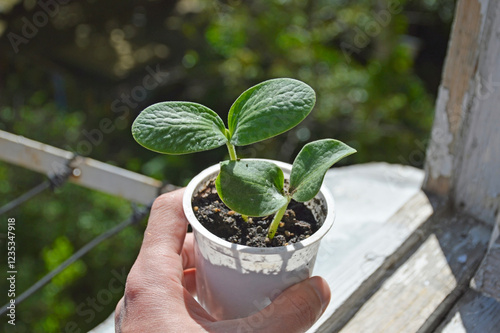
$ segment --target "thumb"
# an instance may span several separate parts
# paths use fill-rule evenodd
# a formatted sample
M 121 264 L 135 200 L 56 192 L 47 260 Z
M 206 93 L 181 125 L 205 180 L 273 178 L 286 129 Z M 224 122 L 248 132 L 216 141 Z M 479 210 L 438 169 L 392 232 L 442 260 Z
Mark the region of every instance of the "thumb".
M 330 300 L 330 289 L 327 283 L 323 278 L 317 276 L 305 280 L 288 288 L 282 293 L 268 306 L 261 311 L 241 320 L 240 327 L 242 332 L 250 331 L 269 332 L 304 332 L 312 326 L 320 317 L 328 305 Z

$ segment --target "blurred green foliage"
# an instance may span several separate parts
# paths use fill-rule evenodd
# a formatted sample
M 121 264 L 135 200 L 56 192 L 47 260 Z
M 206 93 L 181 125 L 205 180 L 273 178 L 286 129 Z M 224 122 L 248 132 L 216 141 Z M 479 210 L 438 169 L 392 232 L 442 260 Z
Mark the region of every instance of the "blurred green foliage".
M 225 157 L 225 148 L 208 153 L 178 156 L 161 156 L 141 148 L 132 139 L 129 128 L 136 115 L 147 105 L 164 100 L 188 100 L 208 105 L 225 119 L 232 102 L 243 90 L 266 79 L 278 77 L 297 78 L 311 85 L 317 92 L 317 105 L 309 117 L 293 131 L 264 142 L 240 148 L 239 156 L 272 158 L 290 162 L 304 143 L 326 137 L 339 139 L 357 149 L 358 153 L 342 163 L 381 161 L 422 166 L 422 158 L 433 117 L 433 105 L 447 44 L 455 1 L 359 0 L 252 0 L 195 0 L 128 2 L 110 0 L 73 2 L 58 7 L 58 12 L 25 43 L 19 44 L 17 54 L 8 35 L 12 33 L 22 36 L 24 18 L 32 22 L 33 15 L 42 9 L 33 1 L 16 0 L 0 7 L 0 129 L 183 186 L 197 172 Z M 124 200 L 66 183 L 54 192 L 47 192 L 7 214 L 17 219 L 17 290 L 19 294 L 93 238 L 129 216 L 131 206 Z M 97 325 L 111 313 L 122 292 L 111 293 L 112 299 L 96 304 L 91 301 L 107 291 L 117 272 L 128 271 L 138 252 L 145 223 L 129 228 L 102 244 L 71 266 L 49 284 L 17 307 L 17 332 L 79 332 L 72 324 L 83 332 Z M 44 176 L 0 162 L 0 206 L 44 180 Z M 157 88 L 143 90 L 145 77 L 159 69 L 166 74 Z M 102 119 L 109 119 L 114 130 L 102 131 Z M 5 229 L 0 231 L 0 246 L 5 254 Z M 2 326 L 2 331 L 13 331 L 10 326 Z M 4 279 L 0 288 L 6 291 Z

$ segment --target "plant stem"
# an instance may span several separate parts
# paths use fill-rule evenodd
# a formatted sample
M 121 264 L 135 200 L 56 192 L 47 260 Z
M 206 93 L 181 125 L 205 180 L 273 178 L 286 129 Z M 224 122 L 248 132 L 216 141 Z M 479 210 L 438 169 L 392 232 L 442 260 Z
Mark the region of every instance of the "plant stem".
M 235 148 L 229 141 L 227 142 L 226 143 L 227 147 L 229 152 L 230 158 L 232 161 L 236 161 L 237 159 L 236 150 L 235 152 Z
M 287 203 L 281 208 L 278 211 L 275 215 L 273 220 L 269 228 L 268 235 L 268 237 L 271 241 L 274 237 L 278 227 L 291 199 L 291 197 L 288 197 Z

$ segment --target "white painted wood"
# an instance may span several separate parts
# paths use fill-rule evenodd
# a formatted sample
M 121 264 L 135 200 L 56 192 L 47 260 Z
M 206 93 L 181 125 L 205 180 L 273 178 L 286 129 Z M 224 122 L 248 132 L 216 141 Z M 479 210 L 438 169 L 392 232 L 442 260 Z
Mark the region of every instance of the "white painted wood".
M 490 0 L 481 1 L 477 0 L 461 0 L 457 2 L 456 11 L 441 83 L 436 104 L 436 114 L 430 143 L 428 147 L 426 163 L 426 177 L 425 188 L 441 194 L 448 194 L 450 190 L 452 177 L 456 167 L 455 162 L 458 149 L 459 135 L 464 122 L 464 113 L 463 108 L 466 103 L 471 84 L 475 74 L 475 67 L 479 53 L 479 42 L 485 19 L 484 10 Z
M 371 163 L 367 164 L 333 169 L 328 172 L 324 183 L 332 192 L 336 201 L 337 216 L 333 227 L 322 241 L 313 274 L 323 276 L 328 282 L 332 291 L 332 298 L 330 304 L 323 315 L 310 331 L 329 332 L 352 314 L 353 304 L 366 295 L 394 260 L 406 251 L 402 245 L 416 242 L 419 238 L 410 238 L 416 228 L 422 224 L 433 211 L 426 197 L 419 189 L 423 179 L 423 171 L 415 168 L 384 163 Z M 392 217 L 396 212 L 399 217 Z
M 491 248 L 498 238 L 499 236 L 500 238 L 500 214 L 498 214 L 496 223 L 494 227 L 490 241 L 489 247 Z
M 493 225 L 500 206 L 500 132 L 497 127 L 500 121 L 500 58 L 500 2 L 489 0 L 462 0 L 457 3 L 456 15 L 436 106 L 436 116 L 427 153 L 425 190 L 449 196 L 454 205 L 484 221 Z
M 388 278 L 340 332 L 344 333 L 373 332 L 395 333 L 406 332 L 428 332 L 438 325 L 442 316 L 448 312 L 460 295 L 461 290 L 466 289 L 473 271 L 477 268 L 487 246 L 490 233 L 490 229 L 465 216 L 442 216 L 438 215 L 433 216 L 431 233 L 424 243 Z
M 461 316 L 459 312 L 455 312 L 453 316 L 447 326 L 444 327 L 435 333 L 439 332 L 443 333 L 467 333 L 467 331 L 462 320 Z
M 482 262 L 471 283 L 472 288 L 482 293 L 487 296 L 495 299 L 500 302 L 500 236 L 498 236 L 496 240 L 490 245 L 487 253 Z
M 375 332 L 397 333 L 404 332 L 416 332 L 450 292 L 458 285 L 447 263 L 446 258 L 439 246 L 439 241 L 432 235 L 409 261 L 393 276 L 385 282 L 373 299 L 366 303 L 356 315 L 341 331 L 342 333 Z M 401 295 L 405 296 L 406 302 L 401 302 Z M 425 273 L 425 279 L 420 275 Z
M 450 312 L 444 321 L 435 331 L 435 333 L 498 333 L 500 330 L 500 303 L 473 290 L 469 290 L 465 294 L 454 307 Z
M 77 157 L 70 166 L 75 169 L 74 175 L 70 177 L 69 181 L 85 187 L 118 196 L 140 204 L 150 204 L 157 197 L 162 184 L 158 180 L 85 157 Z M 67 164 L 72 158 L 72 153 L 64 150 L 0 130 L 0 160 L 20 166 L 48 175 L 59 173 L 65 170 Z
M 318 275 L 323 276 L 329 283 L 332 290 L 332 298 L 331 303 L 325 312 L 327 318 L 317 323 L 318 330 L 322 332 L 330 332 L 339 329 L 354 313 L 364 299 L 370 295 L 375 287 L 381 280 L 388 269 L 397 261 L 413 246 L 420 241 L 421 234 L 415 232 L 423 226 L 433 211 L 432 207 L 424 194 L 420 191 L 404 205 L 401 210 L 385 223 L 378 226 L 362 238 L 354 239 L 359 243 L 350 249 L 340 253 L 343 257 L 338 265 L 332 266 L 326 256 L 317 263 L 323 273 Z
M 466 127 L 464 127 L 464 136 L 461 144 L 462 152 L 458 157 L 460 162 L 456 164 L 459 168 L 454 181 L 455 185 L 454 196 L 457 204 L 471 214 L 493 225 L 500 206 L 500 133 L 499 129 L 500 121 L 500 34 L 500 1 L 490 1 L 484 33 L 481 40 L 480 51 L 476 74 L 473 81 L 474 94 L 467 109 Z

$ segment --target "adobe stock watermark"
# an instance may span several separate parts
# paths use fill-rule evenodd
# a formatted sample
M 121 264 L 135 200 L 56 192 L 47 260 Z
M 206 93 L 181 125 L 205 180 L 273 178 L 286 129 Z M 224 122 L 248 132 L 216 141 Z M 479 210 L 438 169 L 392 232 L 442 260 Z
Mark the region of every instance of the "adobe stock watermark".
M 475 92 L 475 96 L 480 100 L 486 100 L 490 98 L 493 94 L 495 94 L 500 86 L 500 82 L 494 81 L 493 80 L 493 74 L 488 72 L 488 76 L 486 78 L 482 76 L 478 75 L 476 82 L 477 81 Z
M 123 294 L 123 289 L 126 283 L 127 273 L 124 267 L 120 271 L 114 270 L 110 271 L 113 276 L 109 281 L 107 286 L 102 289 L 93 297 L 88 297 L 76 306 L 76 314 L 81 317 L 86 324 L 91 323 L 95 318 L 97 313 L 99 313 L 104 310 L 106 306 L 110 304 L 116 294 Z M 83 332 L 75 321 L 71 321 L 65 324 L 64 333 L 79 333 Z
M 59 12 L 61 6 L 70 3 L 70 0 L 38 0 L 37 5 L 39 9 L 34 12 L 31 18 L 31 20 L 24 16 L 21 20 L 23 24 L 21 30 L 21 35 L 11 32 L 6 35 L 15 53 L 18 53 L 20 45 L 29 43 L 32 39 L 36 37 L 40 29 L 44 27 L 49 23 L 50 19 L 55 17 Z
M 403 9 L 400 0 L 387 0 L 387 5 L 385 9 L 381 9 L 377 11 L 372 11 L 372 15 L 369 22 L 365 24 L 363 30 L 358 26 L 354 28 L 355 35 L 352 40 L 352 43 L 341 41 L 340 47 L 348 63 L 352 61 L 351 57 L 353 53 L 359 54 L 361 50 L 368 46 L 370 41 L 381 33 L 382 29 L 387 27 L 392 20 L 392 16 L 400 13 Z
M 80 134 L 85 138 L 77 142 L 76 146 L 72 147 L 68 145 L 64 145 L 64 149 L 68 150 L 81 156 L 87 156 L 91 154 L 94 148 L 103 142 L 105 134 L 111 134 L 116 128 L 123 129 L 123 125 L 120 125 L 128 116 L 133 108 L 134 109 L 143 101 L 147 98 L 148 92 L 153 90 L 165 84 L 170 75 L 168 72 L 161 70 L 159 64 L 155 68 L 147 65 L 146 70 L 148 74 L 143 77 L 142 83 L 132 88 L 129 93 L 121 93 L 120 97 L 115 99 L 111 104 L 111 111 L 118 116 L 114 120 L 106 117 L 101 119 L 98 127 L 90 130 L 83 129 Z

